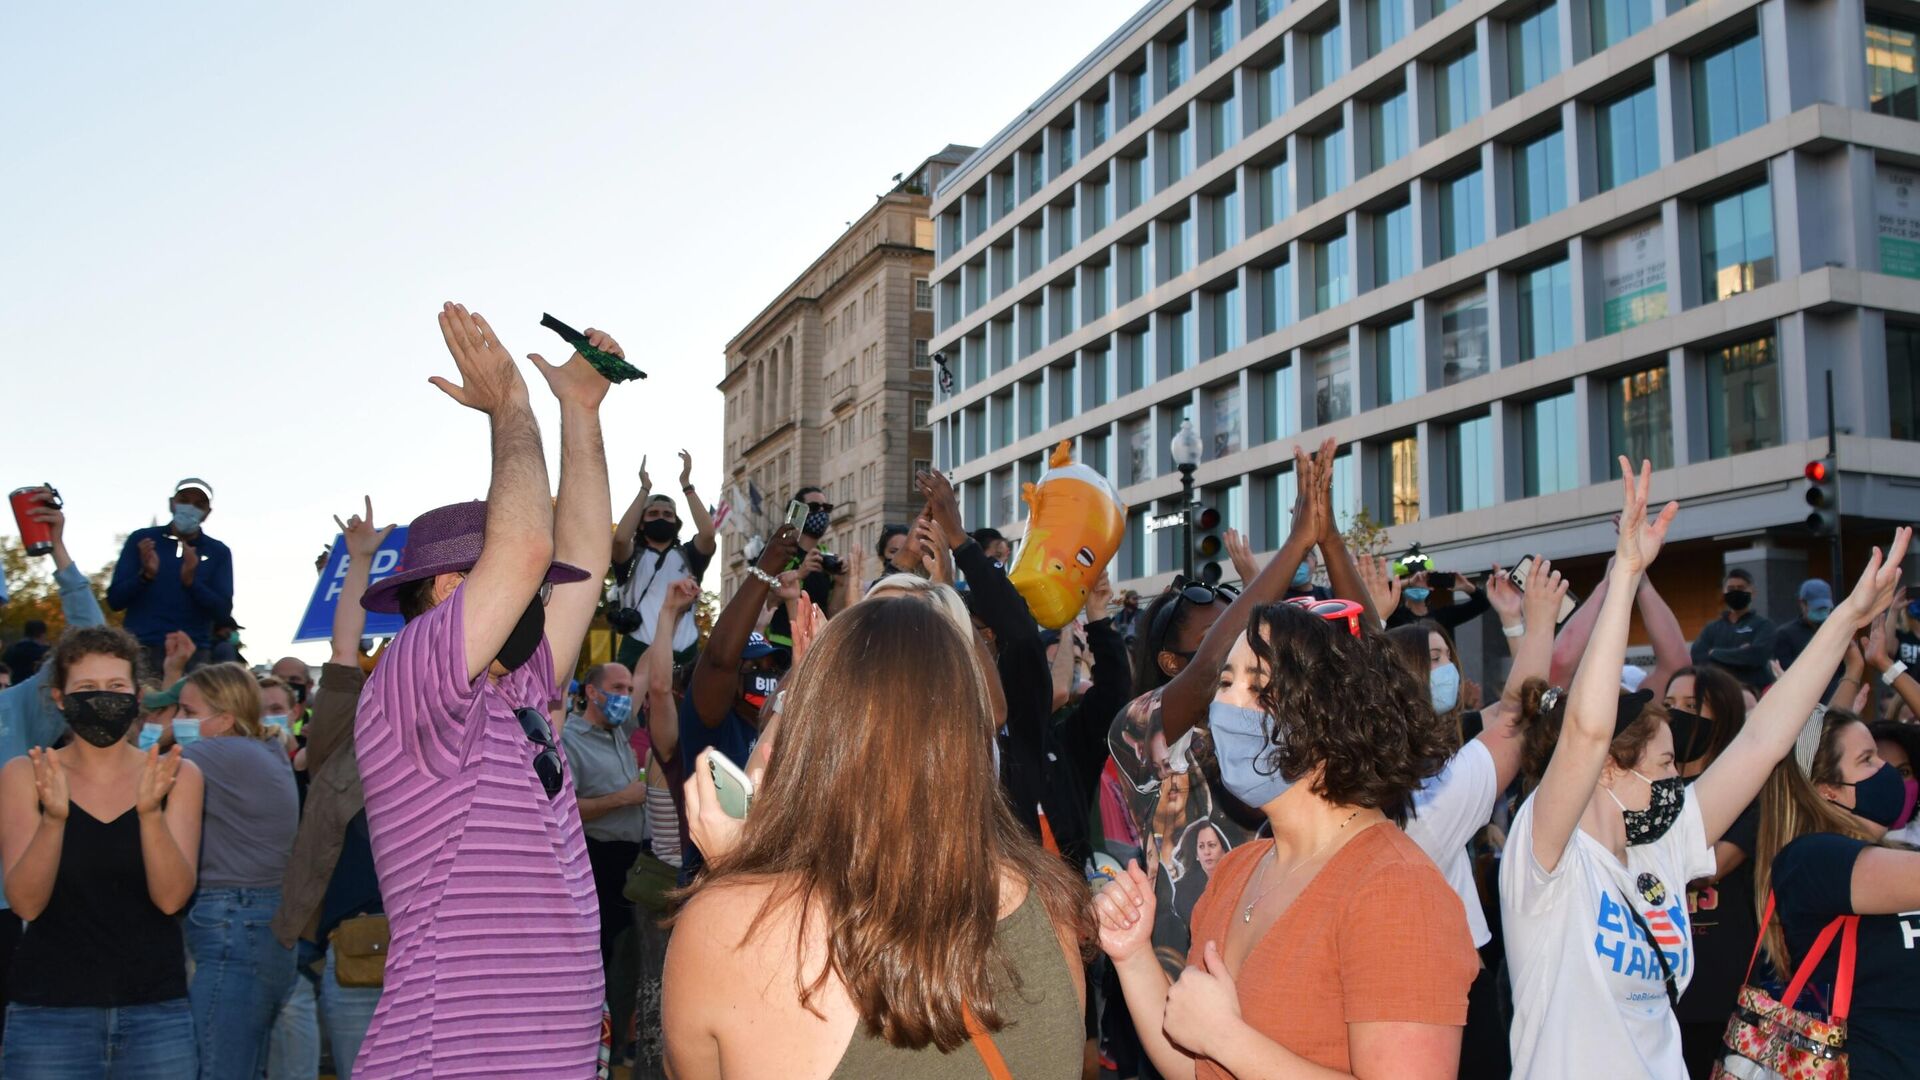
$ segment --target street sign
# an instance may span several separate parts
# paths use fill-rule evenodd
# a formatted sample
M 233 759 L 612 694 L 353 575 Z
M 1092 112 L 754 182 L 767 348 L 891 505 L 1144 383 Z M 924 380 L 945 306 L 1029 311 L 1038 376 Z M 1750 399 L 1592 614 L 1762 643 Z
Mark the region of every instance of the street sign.
M 1147 525 L 1148 531 L 1160 531 L 1165 529 L 1178 527 L 1186 523 L 1186 516 L 1184 512 L 1178 512 L 1149 519 Z

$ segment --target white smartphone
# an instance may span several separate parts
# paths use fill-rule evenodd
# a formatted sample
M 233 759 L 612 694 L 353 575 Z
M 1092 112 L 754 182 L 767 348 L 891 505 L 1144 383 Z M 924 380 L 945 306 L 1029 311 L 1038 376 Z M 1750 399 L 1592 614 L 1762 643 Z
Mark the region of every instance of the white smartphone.
M 1527 587 L 1527 583 L 1536 560 L 1534 556 L 1528 554 L 1508 574 L 1509 580 L 1524 593 Z M 1562 599 L 1559 611 L 1556 618 L 1556 625 L 1564 623 L 1577 608 L 1577 601 L 1570 590 Z
M 710 750 L 708 754 L 709 771 L 715 786 L 720 808 L 729 816 L 737 820 L 744 820 L 750 807 L 754 789 L 753 782 L 743 770 L 718 750 Z

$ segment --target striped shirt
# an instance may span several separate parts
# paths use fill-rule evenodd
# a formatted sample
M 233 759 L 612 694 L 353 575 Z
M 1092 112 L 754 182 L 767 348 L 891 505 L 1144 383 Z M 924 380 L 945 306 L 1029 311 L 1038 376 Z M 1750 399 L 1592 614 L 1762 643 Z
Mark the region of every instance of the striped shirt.
M 373 852 L 392 932 L 383 993 L 353 1071 L 357 1078 L 464 1076 L 574 1078 L 594 1077 L 604 992 L 596 898 L 571 779 L 550 801 L 532 766 L 535 750 L 513 715 L 517 705 L 545 711 L 554 686 L 551 650 L 544 641 L 529 662 L 503 679 L 467 680 L 462 623 L 464 587 L 408 624 L 388 648 L 364 689 L 356 719 L 356 737 Z

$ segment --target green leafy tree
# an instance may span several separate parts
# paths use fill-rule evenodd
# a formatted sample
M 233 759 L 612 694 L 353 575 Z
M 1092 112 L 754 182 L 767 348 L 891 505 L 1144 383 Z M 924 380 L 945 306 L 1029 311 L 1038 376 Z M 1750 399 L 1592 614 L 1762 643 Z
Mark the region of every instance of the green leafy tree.
M 1357 556 L 1372 556 L 1385 554 L 1388 544 L 1388 528 L 1375 521 L 1367 509 L 1361 509 L 1353 515 L 1344 534 L 1345 543 L 1349 550 Z
M 58 587 L 53 580 L 51 558 L 29 557 L 17 537 L 0 537 L 0 573 L 4 574 L 9 600 L 0 610 L 0 641 L 11 642 L 22 638 L 26 622 L 37 619 L 47 623 L 50 639 L 57 640 L 66 627 Z M 105 595 L 114 564 L 110 562 L 88 576 L 110 624 L 117 626 L 123 623 L 123 613 L 106 610 Z M 124 544 L 124 535 L 116 538 L 115 551 Z

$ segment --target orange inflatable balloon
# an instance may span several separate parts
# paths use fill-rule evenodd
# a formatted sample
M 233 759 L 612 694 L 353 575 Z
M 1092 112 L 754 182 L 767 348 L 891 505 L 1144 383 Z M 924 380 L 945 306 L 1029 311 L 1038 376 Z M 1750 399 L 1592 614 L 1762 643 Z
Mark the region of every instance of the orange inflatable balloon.
M 1038 624 L 1049 629 L 1061 629 L 1081 614 L 1090 591 L 1116 553 L 1125 529 L 1126 506 L 1117 497 L 1107 479 L 1091 467 L 1073 462 L 1070 441 L 1063 440 L 1053 449 L 1048 470 L 1037 483 L 1023 486 L 1023 497 L 1030 508 L 1028 527 L 1009 579 L 1024 598 Z

